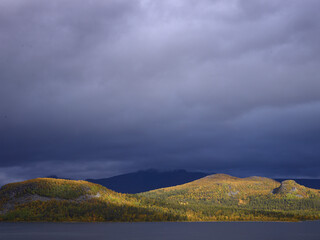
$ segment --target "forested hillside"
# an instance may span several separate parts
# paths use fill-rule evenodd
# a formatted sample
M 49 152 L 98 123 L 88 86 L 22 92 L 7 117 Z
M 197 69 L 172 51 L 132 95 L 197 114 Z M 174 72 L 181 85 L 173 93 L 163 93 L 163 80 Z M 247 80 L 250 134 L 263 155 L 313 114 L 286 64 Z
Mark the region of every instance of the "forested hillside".
M 0 191 L 0 219 L 8 221 L 170 221 L 187 220 L 171 213 L 167 209 L 156 207 L 151 207 L 143 206 L 138 199 L 130 195 L 121 194 L 110 190 L 100 185 L 82 181 L 64 180 L 60 179 L 40 178 L 17 183 L 8 184 L 2 187 Z
M 279 220 L 288 220 L 319 219 L 320 215 L 320 191 L 302 186 L 291 180 L 284 181 L 281 183 L 271 179 L 260 177 L 238 178 L 223 174 L 214 174 L 192 182 L 177 186 L 155 190 L 140 194 L 153 203 L 173 208 L 178 209 L 182 212 L 187 213 L 194 218 L 200 220 Z
M 222 174 L 214 174 L 198 180 L 177 186 L 159 189 L 139 194 L 121 194 L 108 189 L 100 185 L 84 181 L 44 178 L 34 179 L 22 182 L 7 184 L 0 189 L 0 219 L 4 221 L 142 221 L 232 221 L 238 220 L 263 221 L 292 221 L 320 219 L 320 191 L 302 186 L 291 180 L 280 183 L 274 180 L 260 177 L 238 178 Z

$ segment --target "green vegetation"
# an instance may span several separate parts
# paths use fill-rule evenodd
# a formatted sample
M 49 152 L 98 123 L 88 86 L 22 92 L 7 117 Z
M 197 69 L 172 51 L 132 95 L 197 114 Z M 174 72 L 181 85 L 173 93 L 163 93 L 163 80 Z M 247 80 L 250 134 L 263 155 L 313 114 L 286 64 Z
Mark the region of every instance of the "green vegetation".
M 266 221 L 292 221 L 320 219 L 320 195 L 319 190 L 307 188 L 292 181 L 277 182 L 271 179 L 258 177 L 242 178 L 237 178 L 222 174 L 216 174 L 185 184 L 151 191 L 134 195 L 117 193 L 102 186 L 84 181 L 77 181 L 57 179 L 41 178 L 5 185 L 0 190 L 0 220 L 7 221 L 132 221 Z
M 15 197 L 19 197 L 24 196 L 29 194 L 36 195 L 53 198 L 71 199 L 75 199 L 86 194 L 96 194 L 99 190 L 110 191 L 103 187 L 99 185 L 90 183 L 85 181 L 73 181 L 61 179 L 43 178 L 39 179 L 34 179 L 22 182 L 16 183 L 7 184 L 1 188 L 0 193 L 14 193 Z
M 271 179 L 259 177 L 241 178 L 237 178 L 222 174 L 215 174 L 189 183 L 177 186 L 155 190 L 139 194 L 139 196 L 143 196 L 147 204 L 154 204 L 174 209 L 176 213 L 187 214 L 189 220 L 204 220 L 208 221 L 223 220 L 254 220 L 291 221 L 320 219 L 320 194 L 318 190 L 307 188 L 298 184 L 291 180 L 285 181 L 281 184 Z
M 139 199 L 129 195 L 117 193 L 97 184 L 90 183 L 85 181 L 75 181 L 69 180 L 42 178 L 34 179 L 23 182 L 9 184 L 2 187 L 0 191 L 0 219 L 6 221 L 172 221 L 187 220 L 181 216 L 175 215 L 166 209 L 160 208 L 156 206 L 151 207 L 142 205 Z

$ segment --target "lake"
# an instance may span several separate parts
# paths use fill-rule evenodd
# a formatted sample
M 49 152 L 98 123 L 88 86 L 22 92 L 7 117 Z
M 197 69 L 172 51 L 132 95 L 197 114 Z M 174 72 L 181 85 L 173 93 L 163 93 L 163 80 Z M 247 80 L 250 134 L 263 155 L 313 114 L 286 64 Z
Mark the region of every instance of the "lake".
M 280 222 L 198 222 L 183 222 L 139 223 L 0 223 L 0 240 L 85 240 L 107 239 L 114 240 L 129 240 L 133 239 L 140 240 L 168 240 L 219 239 L 229 240 L 233 239 L 242 240 L 287 240 L 320 240 L 320 221 L 313 222 L 300 222 L 296 223 Z

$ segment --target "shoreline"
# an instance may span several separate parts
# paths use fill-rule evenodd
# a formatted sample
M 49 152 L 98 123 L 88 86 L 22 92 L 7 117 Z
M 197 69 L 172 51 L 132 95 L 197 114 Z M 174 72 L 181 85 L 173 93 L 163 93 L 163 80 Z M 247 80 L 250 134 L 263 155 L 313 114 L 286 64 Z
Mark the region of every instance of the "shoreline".
M 110 221 L 100 222 L 95 222 L 75 221 L 61 221 L 57 222 L 49 221 L 0 221 L 0 225 L 2 223 L 47 223 L 52 224 L 50 223 L 57 224 L 63 223 L 76 224 L 102 224 L 106 223 L 110 224 L 117 223 L 131 224 L 140 223 L 151 223 L 149 224 L 156 223 L 295 223 L 316 222 L 320 222 L 320 218 L 316 220 L 295 221 L 243 221 L 132 221 L 122 222 L 118 221 L 118 222 L 114 221 L 114 222 Z

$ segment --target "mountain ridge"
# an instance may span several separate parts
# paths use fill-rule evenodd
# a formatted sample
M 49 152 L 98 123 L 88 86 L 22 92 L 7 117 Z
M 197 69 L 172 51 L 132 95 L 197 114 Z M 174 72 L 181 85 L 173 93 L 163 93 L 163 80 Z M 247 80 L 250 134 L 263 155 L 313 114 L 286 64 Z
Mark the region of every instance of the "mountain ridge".
M 210 173 L 198 172 L 191 172 L 181 169 L 174 170 L 170 171 L 161 171 L 154 169 L 150 169 L 146 170 L 142 170 L 135 172 L 128 173 L 115 176 L 109 178 L 97 179 L 85 179 L 87 181 L 100 184 L 108 188 L 118 192 L 125 193 L 130 193 L 132 194 L 151 190 L 163 187 L 167 187 L 175 185 L 179 185 L 188 182 L 207 176 Z
M 182 169 L 178 169 L 169 171 L 164 170 L 160 171 L 156 169 L 148 169 L 146 170 L 140 170 L 135 172 L 131 172 L 110 177 L 106 178 L 89 178 L 85 180 L 87 181 L 100 184 L 108 188 L 117 192 L 126 193 L 131 193 L 133 194 L 143 192 L 160 188 L 174 186 L 182 184 L 213 174 L 214 173 L 204 172 L 199 171 L 193 172 L 187 171 Z M 279 182 L 290 179 L 294 180 L 301 185 L 311 188 L 316 189 L 320 189 L 320 179 L 289 178 L 271 178 Z M 69 178 L 63 178 L 56 175 L 49 176 L 49 178 L 67 179 L 72 180 Z M 185 178 L 175 176 L 178 172 L 186 174 Z M 149 176 L 140 176 L 145 173 L 149 173 Z M 166 174 L 174 175 L 169 179 Z M 155 173 L 158 177 L 153 176 Z

